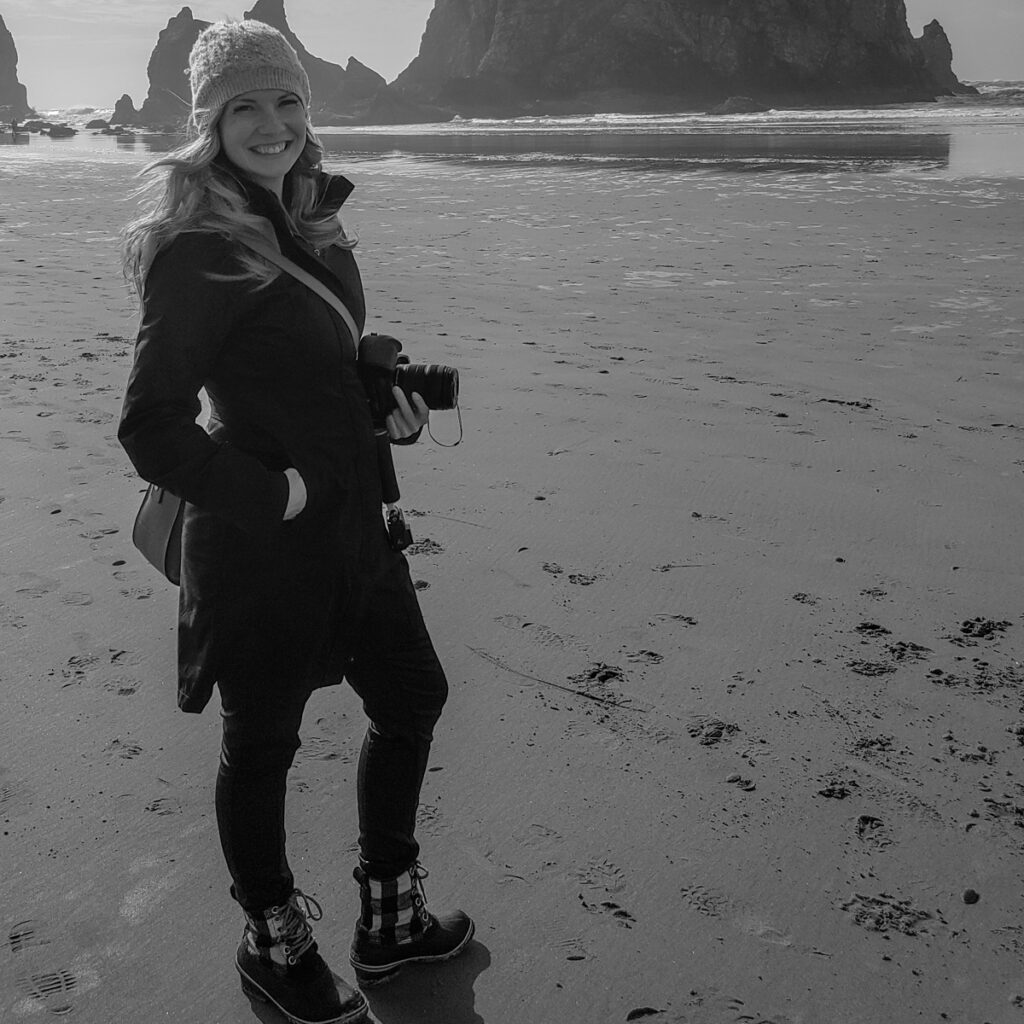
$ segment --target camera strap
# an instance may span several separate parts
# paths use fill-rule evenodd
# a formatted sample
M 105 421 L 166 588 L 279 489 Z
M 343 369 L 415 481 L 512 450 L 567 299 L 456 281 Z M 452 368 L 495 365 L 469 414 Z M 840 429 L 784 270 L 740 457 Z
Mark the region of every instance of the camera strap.
M 292 261 L 270 243 L 250 238 L 238 239 L 242 244 L 305 285 L 327 303 L 341 317 L 351 336 L 353 346 L 358 348 L 359 338 L 359 331 L 351 314 L 339 297 L 319 280 Z

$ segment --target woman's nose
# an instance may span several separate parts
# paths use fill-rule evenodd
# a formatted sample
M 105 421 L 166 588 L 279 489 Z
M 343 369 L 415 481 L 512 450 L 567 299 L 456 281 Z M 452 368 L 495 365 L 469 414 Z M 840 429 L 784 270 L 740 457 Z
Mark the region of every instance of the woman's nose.
M 280 131 L 284 126 L 284 121 L 276 107 L 266 107 L 261 112 L 261 116 L 259 120 L 259 130 L 267 134 Z

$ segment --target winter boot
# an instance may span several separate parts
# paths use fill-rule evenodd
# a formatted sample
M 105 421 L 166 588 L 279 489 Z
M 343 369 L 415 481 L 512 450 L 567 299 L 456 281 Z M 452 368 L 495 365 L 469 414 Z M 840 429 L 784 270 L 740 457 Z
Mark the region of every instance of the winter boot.
M 474 931 L 473 921 L 460 910 L 437 917 L 427 910 L 422 880 L 428 872 L 417 863 L 396 878 L 381 880 L 371 878 L 358 866 L 353 874 L 360 886 L 361 914 L 356 926 L 350 958 L 359 985 L 364 988 L 380 984 L 394 977 L 404 964 L 441 962 L 458 955 L 470 941 Z
M 322 918 L 321 907 L 314 900 L 296 889 L 286 902 L 255 915 L 245 913 L 247 924 L 235 958 L 243 992 L 251 998 L 272 1005 L 293 1024 L 355 1024 L 368 1018 L 367 1002 L 362 994 L 334 977 L 319 953 L 308 922 Z

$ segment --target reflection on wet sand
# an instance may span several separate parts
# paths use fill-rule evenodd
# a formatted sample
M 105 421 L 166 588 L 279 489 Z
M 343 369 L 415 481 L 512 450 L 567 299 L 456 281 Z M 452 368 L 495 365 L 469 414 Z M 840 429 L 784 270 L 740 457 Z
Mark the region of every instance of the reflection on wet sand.
M 906 164 L 945 170 L 949 165 L 951 137 L 947 134 L 880 133 L 876 132 L 829 134 L 806 133 L 554 132 L 493 131 L 483 132 L 402 133 L 357 131 L 320 135 L 326 154 L 346 157 L 413 155 L 427 158 L 505 162 L 511 159 L 524 162 L 589 161 L 633 163 L 678 170 L 689 167 L 709 169 L 818 171 L 842 169 L 883 170 Z M 168 152 L 182 141 L 182 136 L 141 134 L 116 138 L 119 147 L 141 146 L 153 153 Z
M 838 166 L 866 167 L 907 163 L 946 167 L 949 161 L 950 138 L 949 134 L 865 133 L 825 134 L 791 133 L 624 133 L 606 131 L 598 132 L 508 132 L 424 134 L 358 133 L 320 135 L 327 154 L 374 155 L 401 153 L 437 157 L 450 156 L 500 160 L 504 158 L 591 158 L 649 162 L 676 167 L 688 164 L 733 168 L 798 169 L 834 168 Z

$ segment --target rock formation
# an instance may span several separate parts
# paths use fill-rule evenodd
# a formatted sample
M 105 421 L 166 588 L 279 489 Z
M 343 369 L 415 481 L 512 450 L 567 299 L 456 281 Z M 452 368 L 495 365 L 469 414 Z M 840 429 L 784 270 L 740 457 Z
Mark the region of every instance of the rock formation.
M 187 119 L 191 102 L 191 90 L 187 71 L 189 54 L 199 34 L 210 23 L 194 19 L 190 7 L 184 7 L 160 33 L 148 65 L 149 90 L 138 117 L 138 122 L 151 126 L 165 126 L 178 127 Z
M 383 77 L 351 56 L 345 68 L 312 55 L 295 35 L 288 24 L 283 0 L 259 0 L 243 17 L 261 21 L 280 30 L 293 46 L 310 79 L 314 116 L 321 124 L 336 121 L 351 123 L 407 123 L 442 120 L 451 116 L 450 112 L 421 104 L 390 88 Z M 118 101 L 111 124 L 180 128 L 187 119 L 192 99 L 187 70 L 189 53 L 200 33 L 209 23 L 195 19 L 189 7 L 183 7 L 160 34 L 148 64 L 149 92 L 140 111 L 136 112 L 127 94 Z
M 952 70 L 953 51 L 948 38 L 941 25 L 936 19 L 924 27 L 922 38 L 915 40 L 919 51 L 923 57 L 927 71 L 939 90 L 941 94 L 966 95 L 978 95 L 978 91 L 975 87 L 961 83 Z
M 123 94 L 115 105 L 113 113 L 110 119 L 110 125 L 122 125 L 133 126 L 140 124 L 140 117 L 139 113 L 135 108 L 131 97 L 127 94 Z
M 17 75 L 18 56 L 15 41 L 0 15 L 0 122 L 9 122 L 13 120 L 21 120 L 35 112 L 28 104 L 26 87 L 19 82 Z
M 451 115 L 436 109 L 428 109 L 399 94 L 392 95 L 383 77 L 351 56 L 345 68 L 311 55 L 288 25 L 283 0 L 257 0 L 256 5 L 243 17 L 261 21 L 279 30 L 294 48 L 310 80 L 314 116 L 322 121 L 334 119 L 352 123 L 406 123 L 432 121 Z
M 418 55 L 394 84 L 413 99 L 450 105 L 461 113 L 703 108 L 737 94 L 774 104 L 874 103 L 929 100 L 951 89 L 936 81 L 908 27 L 904 0 L 538 0 L 435 0 Z

